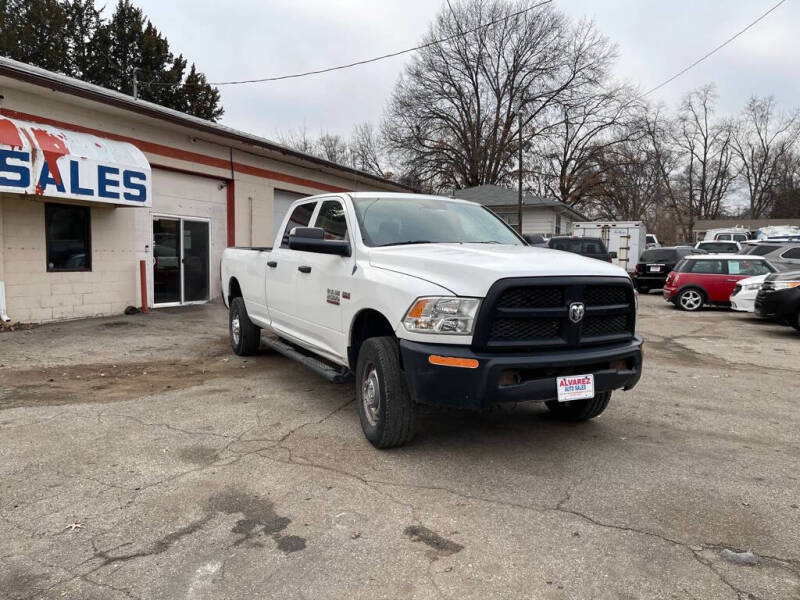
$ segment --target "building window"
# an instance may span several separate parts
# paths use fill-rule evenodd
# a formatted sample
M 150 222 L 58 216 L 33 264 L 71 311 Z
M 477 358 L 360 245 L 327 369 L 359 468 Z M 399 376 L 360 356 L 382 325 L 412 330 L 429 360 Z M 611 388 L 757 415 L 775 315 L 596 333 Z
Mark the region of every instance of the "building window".
M 519 216 L 517 212 L 496 212 L 497 216 L 499 217 L 509 225 L 515 228 L 518 224 L 518 216 Z
M 45 214 L 47 271 L 51 272 L 68 271 L 91 271 L 91 234 L 90 207 L 45 203 Z
M 555 225 L 555 234 L 561 234 L 562 223 L 562 219 L 560 214 L 556 214 Z

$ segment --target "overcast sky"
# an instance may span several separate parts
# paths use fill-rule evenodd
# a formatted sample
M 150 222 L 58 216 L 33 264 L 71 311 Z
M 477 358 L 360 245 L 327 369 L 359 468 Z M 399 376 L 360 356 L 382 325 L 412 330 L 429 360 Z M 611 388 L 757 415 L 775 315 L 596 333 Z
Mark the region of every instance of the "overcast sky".
M 174 51 L 182 53 L 213 81 L 274 76 L 337 65 L 415 46 L 444 1 L 434 0 L 181 0 L 134 0 L 167 37 Z M 646 89 L 654 87 L 734 34 L 778 1 L 766 0 L 555 0 L 555 6 L 573 18 L 592 17 L 600 30 L 618 45 L 617 77 Z M 280 82 L 221 87 L 226 125 L 275 139 L 279 132 L 305 127 L 314 134 L 322 130 L 348 135 L 353 125 L 363 121 L 378 122 L 394 84 L 409 55 L 353 69 Z M 774 95 L 785 109 L 800 106 L 800 0 L 788 0 L 759 24 L 705 62 L 653 95 L 673 108 L 686 92 L 710 81 L 717 85 L 721 112 L 736 113 L 751 94 Z

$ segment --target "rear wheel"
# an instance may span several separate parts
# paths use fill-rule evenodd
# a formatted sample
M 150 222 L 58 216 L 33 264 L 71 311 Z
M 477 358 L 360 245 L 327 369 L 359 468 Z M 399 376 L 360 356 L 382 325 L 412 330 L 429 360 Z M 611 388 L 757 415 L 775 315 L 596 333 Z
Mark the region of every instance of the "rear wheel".
M 409 393 L 405 377 L 400 365 L 398 344 L 394 337 L 371 337 L 363 343 L 359 351 L 356 372 L 356 400 L 362 428 L 367 439 L 377 448 L 388 448 L 400 446 L 411 441 L 414 435 L 415 405 Z
M 609 403 L 611 396 L 611 391 L 597 393 L 593 398 L 584 400 L 578 400 L 567 402 L 550 401 L 546 402 L 547 407 L 556 418 L 569 421 L 582 421 L 591 419 L 597 417 L 605 410 Z
M 689 288 L 682 291 L 679 295 L 676 301 L 677 306 L 682 310 L 691 312 L 699 310 L 703 307 L 705 300 L 704 295 L 700 290 L 693 288 Z
M 242 297 L 238 297 L 231 300 L 229 315 L 229 333 L 231 346 L 234 353 L 240 356 L 245 356 L 255 354 L 258 350 L 260 343 L 260 328 L 253 324 L 248 317 L 244 301 Z
M 637 289 L 639 293 L 645 295 L 649 293 L 650 289 L 648 286 L 641 284 L 637 286 Z

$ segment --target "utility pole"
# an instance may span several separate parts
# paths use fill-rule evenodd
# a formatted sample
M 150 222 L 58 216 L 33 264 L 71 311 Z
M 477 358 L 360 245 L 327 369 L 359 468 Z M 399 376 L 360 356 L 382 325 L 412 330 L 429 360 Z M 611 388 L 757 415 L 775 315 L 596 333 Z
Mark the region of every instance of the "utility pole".
M 518 160 L 518 204 L 517 208 L 518 218 L 518 231 L 521 236 L 522 234 L 522 212 L 523 190 L 523 141 L 522 126 L 523 122 L 522 115 L 522 105 L 518 112 L 518 135 L 519 139 Z
M 133 92 L 133 97 L 135 100 L 138 99 L 138 85 L 137 72 L 141 69 L 137 68 L 133 68 L 133 78 L 132 82 Z

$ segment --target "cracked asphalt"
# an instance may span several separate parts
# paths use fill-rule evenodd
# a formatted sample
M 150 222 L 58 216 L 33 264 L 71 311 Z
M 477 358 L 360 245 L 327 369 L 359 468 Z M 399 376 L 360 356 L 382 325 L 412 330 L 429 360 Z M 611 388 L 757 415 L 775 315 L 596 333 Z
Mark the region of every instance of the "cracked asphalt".
M 607 411 L 592 423 L 564 424 L 550 419 L 544 406 L 534 404 L 485 414 L 422 410 L 417 438 L 410 446 L 392 451 L 375 451 L 361 434 L 351 385 L 331 385 L 281 356 L 267 353 L 245 360 L 228 350 L 225 308 L 215 305 L 49 325 L 0 335 L 0 597 L 12 599 L 407 598 L 626 598 L 767 599 L 800 598 L 800 418 L 798 386 L 800 339 L 794 330 L 718 309 L 695 314 L 679 313 L 654 294 L 642 298 L 639 329 L 647 339 L 645 373 L 636 390 L 615 394 Z M 756 559 L 737 563 L 726 550 L 754 553 Z

